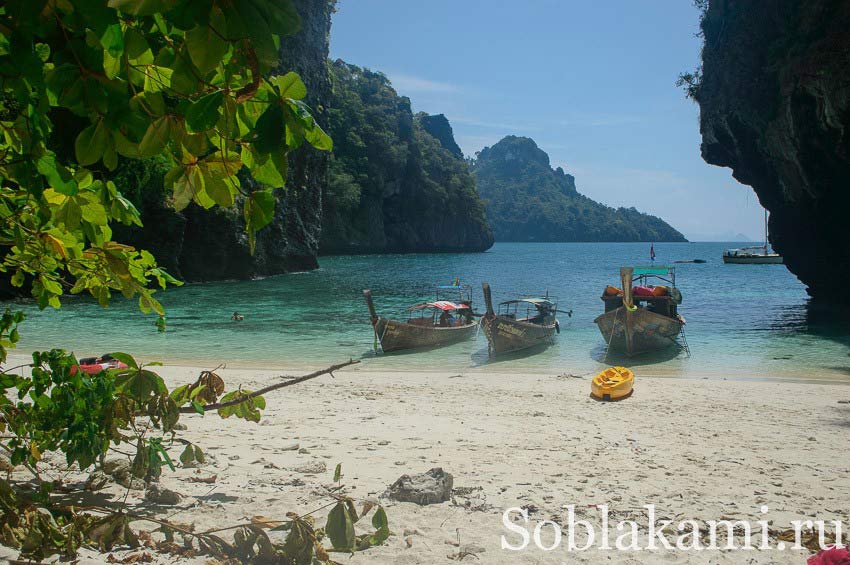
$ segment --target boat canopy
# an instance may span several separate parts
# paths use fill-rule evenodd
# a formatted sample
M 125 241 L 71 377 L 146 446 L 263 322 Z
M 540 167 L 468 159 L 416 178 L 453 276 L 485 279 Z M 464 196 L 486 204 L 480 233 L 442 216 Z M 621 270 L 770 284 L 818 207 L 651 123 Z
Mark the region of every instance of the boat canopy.
M 448 301 L 438 301 L 434 302 L 424 303 L 413 306 L 408 309 L 410 311 L 431 308 L 447 311 L 467 309 L 470 307 L 466 304 L 452 302 Z
M 673 267 L 667 266 L 652 266 L 650 267 L 635 267 L 633 271 L 633 276 L 643 276 L 650 275 L 659 276 L 668 275 L 672 271 Z
M 648 284 L 650 279 L 656 278 L 674 287 L 676 286 L 676 272 L 675 267 L 667 265 L 645 265 L 632 267 L 632 283 L 636 282 L 640 285 L 644 285 Z
M 500 305 L 506 305 L 520 303 L 528 303 L 534 305 L 538 307 L 551 308 L 555 309 L 555 304 L 551 300 L 543 298 L 525 298 L 519 299 L 511 300 L 500 303 Z

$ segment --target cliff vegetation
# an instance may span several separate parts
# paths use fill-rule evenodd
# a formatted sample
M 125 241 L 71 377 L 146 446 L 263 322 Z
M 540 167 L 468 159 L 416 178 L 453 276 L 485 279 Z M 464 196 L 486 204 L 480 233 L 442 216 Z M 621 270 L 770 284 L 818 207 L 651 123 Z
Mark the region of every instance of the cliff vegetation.
M 336 144 L 330 161 L 327 186 L 323 200 L 323 228 L 320 249 L 322 253 L 426 252 L 483 251 L 492 245 L 493 237 L 471 173 L 453 137 L 450 125 L 444 116 L 413 115 L 409 98 L 398 95 L 385 75 L 338 60 L 329 64 L 333 83 L 333 94 L 328 112 L 328 130 Z

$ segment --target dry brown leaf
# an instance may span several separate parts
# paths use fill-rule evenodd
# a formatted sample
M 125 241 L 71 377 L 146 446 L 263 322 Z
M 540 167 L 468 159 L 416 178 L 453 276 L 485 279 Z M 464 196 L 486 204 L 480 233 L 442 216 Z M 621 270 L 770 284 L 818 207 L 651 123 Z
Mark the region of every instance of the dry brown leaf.
M 361 518 L 365 516 L 370 510 L 376 506 L 376 504 L 372 501 L 367 499 L 363 501 L 363 503 L 362 508 L 360 516 Z
M 129 555 L 122 559 L 117 558 L 115 555 L 110 553 L 107 558 L 107 562 L 112 563 L 128 564 L 139 563 L 148 563 L 153 561 L 153 557 L 147 552 L 142 552 Z
M 284 524 L 284 522 L 263 516 L 257 515 L 251 518 L 252 525 L 253 524 L 263 528 L 274 528 L 279 527 Z

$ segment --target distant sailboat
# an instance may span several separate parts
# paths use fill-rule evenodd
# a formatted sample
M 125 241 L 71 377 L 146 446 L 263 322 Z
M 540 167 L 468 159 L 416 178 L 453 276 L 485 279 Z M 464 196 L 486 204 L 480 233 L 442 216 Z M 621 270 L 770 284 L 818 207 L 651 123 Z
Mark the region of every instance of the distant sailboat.
M 730 249 L 723 250 L 723 263 L 740 264 L 783 264 L 783 257 L 769 249 L 768 240 L 768 222 L 767 210 L 765 208 L 764 215 L 764 245 Z

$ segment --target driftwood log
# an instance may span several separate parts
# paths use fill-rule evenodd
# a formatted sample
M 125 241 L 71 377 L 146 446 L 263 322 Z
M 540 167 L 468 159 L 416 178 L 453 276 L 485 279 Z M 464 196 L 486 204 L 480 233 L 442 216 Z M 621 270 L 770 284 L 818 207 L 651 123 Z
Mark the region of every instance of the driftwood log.
M 203 406 L 204 411 L 217 410 L 228 407 L 237 405 L 253 398 L 275 390 L 299 384 L 326 374 L 331 374 L 335 371 L 361 362 L 358 360 L 349 359 L 349 361 L 332 366 L 306 375 L 270 385 L 231 401 L 220 403 L 212 403 Z M 197 413 L 194 407 L 189 406 L 180 408 L 180 413 L 190 414 Z

